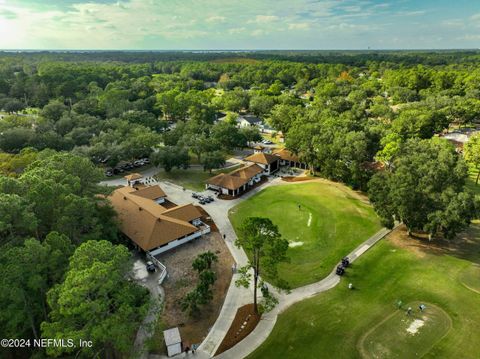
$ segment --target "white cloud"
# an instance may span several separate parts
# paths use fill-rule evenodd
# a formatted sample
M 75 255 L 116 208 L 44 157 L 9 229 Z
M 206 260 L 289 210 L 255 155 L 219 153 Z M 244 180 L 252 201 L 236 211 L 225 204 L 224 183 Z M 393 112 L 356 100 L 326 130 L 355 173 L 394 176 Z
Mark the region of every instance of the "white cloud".
M 255 19 L 249 21 L 249 23 L 270 23 L 279 20 L 279 17 L 274 15 L 257 15 L 255 18 Z
M 222 16 L 211 16 L 206 19 L 206 22 L 211 23 L 224 23 L 226 21 L 226 17 Z
M 246 28 L 244 27 L 240 27 L 238 28 L 232 28 L 228 29 L 228 33 L 232 35 L 237 34 L 238 34 L 242 33 L 246 31 Z
M 471 20 L 476 21 L 480 21 L 480 13 L 479 13 L 472 15 L 470 18 Z
M 250 34 L 255 37 L 257 37 L 262 36 L 266 34 L 266 31 L 262 29 L 259 29 L 252 31 Z
M 288 24 L 288 29 L 291 30 L 305 30 L 309 29 L 310 25 L 309 23 L 304 22 L 302 23 L 292 23 Z

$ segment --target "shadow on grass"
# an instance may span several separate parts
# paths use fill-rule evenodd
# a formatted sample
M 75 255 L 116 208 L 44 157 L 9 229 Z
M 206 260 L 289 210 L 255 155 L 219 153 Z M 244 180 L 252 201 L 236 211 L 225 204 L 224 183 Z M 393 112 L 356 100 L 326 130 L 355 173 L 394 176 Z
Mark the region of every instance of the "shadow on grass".
M 409 238 L 403 225 L 393 233 L 393 240 L 400 246 L 415 252 L 420 256 L 427 254 L 440 255 L 449 255 L 461 259 L 467 260 L 473 263 L 480 264 L 480 221 L 478 220 L 473 222 L 470 227 L 460 234 L 453 240 L 449 240 L 442 238 L 435 238 L 429 241 L 427 235 L 422 233 L 413 233 Z

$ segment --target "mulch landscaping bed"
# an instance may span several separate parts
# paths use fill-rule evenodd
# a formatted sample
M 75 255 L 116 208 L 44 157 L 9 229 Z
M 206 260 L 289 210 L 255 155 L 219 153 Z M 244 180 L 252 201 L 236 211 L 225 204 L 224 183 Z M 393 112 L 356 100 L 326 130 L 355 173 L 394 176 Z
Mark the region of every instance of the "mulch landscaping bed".
M 164 308 L 160 318 L 164 329 L 175 327 L 179 327 L 183 343 L 196 344 L 201 343 L 215 322 L 219 314 L 232 278 L 232 266 L 234 261 L 224 241 L 218 232 L 213 232 L 156 256 L 167 268 L 167 277 L 162 284 L 165 291 Z M 211 266 L 218 277 L 213 286 L 213 298 L 208 304 L 201 306 L 199 316 L 193 317 L 182 311 L 180 303 L 187 293 L 194 289 L 198 282 L 198 274 L 192 267 L 192 261 L 197 255 L 210 250 L 218 255 L 218 261 Z M 155 334 L 156 347 L 163 347 L 163 333 L 160 331 Z M 160 353 L 160 351 L 154 348 L 151 353 Z
M 261 318 L 260 314 L 254 312 L 254 304 L 248 304 L 243 306 L 238 309 L 235 317 L 232 324 L 222 342 L 214 355 L 218 355 L 227 350 L 231 348 L 242 340 L 250 334 L 254 330 Z

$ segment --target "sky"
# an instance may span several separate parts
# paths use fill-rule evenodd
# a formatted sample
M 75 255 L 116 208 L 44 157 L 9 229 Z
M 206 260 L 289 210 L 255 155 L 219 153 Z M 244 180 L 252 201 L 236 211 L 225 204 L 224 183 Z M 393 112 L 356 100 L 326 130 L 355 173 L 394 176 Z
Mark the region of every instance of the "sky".
M 281 49 L 437 49 L 480 48 L 480 0 L 229 0 L 0 0 L 0 49 L 34 49 L 155 50 Z

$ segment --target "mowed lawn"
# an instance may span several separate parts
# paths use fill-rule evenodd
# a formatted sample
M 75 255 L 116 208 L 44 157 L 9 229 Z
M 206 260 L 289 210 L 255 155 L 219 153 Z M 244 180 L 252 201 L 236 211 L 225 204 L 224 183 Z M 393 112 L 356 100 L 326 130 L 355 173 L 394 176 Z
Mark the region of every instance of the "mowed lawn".
M 169 172 L 165 172 L 162 168 L 155 176 L 155 178 L 160 181 L 168 181 L 184 187 L 191 190 L 196 191 L 201 191 L 205 190 L 205 181 L 211 177 L 221 173 L 227 173 L 232 171 L 240 167 L 242 167 L 238 165 L 232 166 L 226 169 L 215 170 L 210 173 L 198 167 L 194 168 L 184 169 L 173 169 Z
M 290 263 L 282 263 L 279 267 L 279 277 L 287 281 L 292 288 L 318 281 L 328 275 L 338 261 L 362 242 L 378 231 L 381 227 L 380 223 L 371 206 L 355 192 L 344 186 L 326 181 L 318 182 L 280 185 L 267 188 L 232 209 L 229 216 L 236 231 L 247 217 L 256 216 L 270 218 L 278 227 L 283 237 L 289 241 L 290 247 L 288 251 Z
M 279 316 L 273 331 L 268 338 L 249 358 L 348 358 L 453 358 L 472 359 L 479 358 L 480 348 L 480 293 L 468 289 L 463 282 L 467 277 L 473 287 L 480 279 L 478 270 L 472 271 L 473 263 L 480 263 L 480 224 L 477 223 L 462 247 L 446 249 L 442 247 L 432 248 L 427 244 L 420 247 L 414 240 L 402 241 L 383 240 L 353 264 L 338 286 L 331 290 L 296 304 L 288 309 Z M 418 318 L 424 321 L 423 326 L 419 327 L 414 335 L 406 332 L 408 328 L 415 330 L 411 320 Z M 407 317 L 404 309 L 410 304 L 414 310 L 412 317 Z M 422 314 L 417 307 L 418 303 L 426 303 L 427 310 Z M 396 304 L 399 299 L 405 303 L 403 311 L 396 308 Z M 348 282 L 354 283 L 354 291 L 347 288 Z M 403 243 L 410 243 L 407 248 Z

